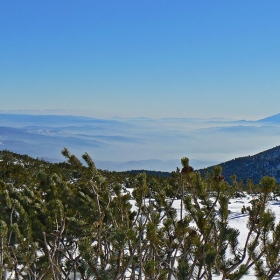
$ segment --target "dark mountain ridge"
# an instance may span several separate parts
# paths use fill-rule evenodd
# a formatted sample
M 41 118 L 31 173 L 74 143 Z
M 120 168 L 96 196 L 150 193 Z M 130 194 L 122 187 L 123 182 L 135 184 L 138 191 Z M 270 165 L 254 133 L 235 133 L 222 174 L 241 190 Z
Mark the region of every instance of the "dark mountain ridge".
M 224 176 L 226 181 L 230 182 L 231 181 L 230 177 L 235 174 L 237 176 L 237 180 L 243 180 L 244 184 L 248 179 L 252 179 L 253 183 L 259 183 L 262 177 L 266 176 L 270 176 L 275 178 L 278 183 L 280 183 L 280 145 L 270 149 L 251 156 L 251 155 L 243 157 L 236 158 L 219 164 L 223 169 L 222 173 Z M 160 177 L 170 177 L 172 173 L 166 172 L 155 171 L 145 170 L 134 170 L 127 172 L 137 174 L 141 172 L 146 172 L 147 174 L 151 174 L 156 175 Z M 195 170 L 203 174 L 212 170 L 215 165 L 202 169 Z M 191 166 L 191 160 L 190 163 Z
M 267 175 L 275 178 L 277 182 L 280 182 L 280 145 L 270 149 L 259 153 L 255 155 L 236 158 L 226 162 L 219 164 L 223 169 L 223 174 L 226 180 L 230 182 L 230 176 L 234 174 L 236 175 L 238 180 L 242 179 L 245 183 L 247 179 L 252 179 L 254 183 L 258 183 L 262 177 Z M 203 175 L 207 170 L 209 171 L 215 166 L 211 166 L 204 169 L 199 170 Z

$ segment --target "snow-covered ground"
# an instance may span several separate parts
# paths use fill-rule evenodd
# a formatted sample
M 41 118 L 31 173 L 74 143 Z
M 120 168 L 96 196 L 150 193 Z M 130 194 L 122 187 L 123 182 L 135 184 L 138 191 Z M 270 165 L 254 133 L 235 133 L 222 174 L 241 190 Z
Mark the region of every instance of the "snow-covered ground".
M 246 225 L 248 220 L 248 213 L 242 214 L 241 211 L 242 207 L 253 206 L 250 202 L 254 197 L 248 195 L 243 197 L 230 199 L 229 204 L 230 215 L 229 216 L 229 225 L 234 228 L 238 229 L 240 232 L 238 239 L 241 246 L 245 243 L 246 237 L 247 237 L 248 229 Z M 268 209 L 271 209 L 275 214 L 275 223 L 277 224 L 280 220 L 280 201 L 275 200 L 271 200 L 268 204 Z M 252 268 L 249 273 L 242 278 L 242 280 L 250 280 L 257 279 Z M 179 217 L 180 213 L 181 200 L 174 200 L 173 206 L 177 211 Z M 276 280 L 280 280 L 280 274 L 279 274 L 272 279 Z M 213 279 L 219 280 L 222 278 L 219 276 L 214 276 Z M 132 199 L 131 203 L 134 204 L 134 202 Z M 131 191 L 133 190 L 128 190 Z
M 241 213 L 241 209 L 244 205 L 246 207 L 251 205 L 250 202 L 252 198 L 250 196 L 240 199 L 232 199 L 230 200 L 231 204 L 229 206 L 230 212 L 231 210 L 230 219 L 230 226 L 239 229 L 240 233 L 239 238 L 240 244 L 244 243 L 247 235 L 248 230 L 246 226 L 248 216 L 247 214 L 243 214 Z M 268 205 L 268 208 L 272 210 L 275 214 L 275 218 L 276 218 L 275 222 L 278 223 L 280 220 L 280 201 L 271 200 Z M 248 275 L 245 276 L 241 279 L 247 280 L 256 279 L 255 275 L 254 277 L 254 272 L 255 271 L 251 270 Z M 280 279 L 280 275 L 277 276 L 272 279 Z M 214 279 L 218 279 L 220 278 L 216 278 Z
M 235 198 L 230 200 L 229 207 L 230 212 L 231 212 L 229 216 L 229 222 L 230 226 L 239 230 L 240 231 L 239 240 L 240 244 L 244 244 L 247 236 L 248 230 L 246 225 L 247 223 L 248 218 L 248 214 L 243 214 L 241 213 L 241 209 L 243 206 L 247 207 L 253 205 L 249 202 L 253 199 L 251 196 L 245 196 L 241 198 Z M 275 221 L 277 224 L 280 220 L 280 201 L 272 200 L 268 203 L 268 208 L 272 210 L 275 214 Z M 247 280 L 251 280 L 256 279 L 256 276 L 254 275 L 254 271 L 255 270 L 251 269 L 248 275 L 245 276 L 241 279 Z M 174 206 L 177 210 L 179 213 L 180 205 L 180 201 L 179 200 L 175 201 Z M 277 276 L 272 279 L 276 280 L 280 280 L 280 275 Z M 212 278 L 217 280 L 222 278 L 221 277 L 217 276 L 216 276 Z

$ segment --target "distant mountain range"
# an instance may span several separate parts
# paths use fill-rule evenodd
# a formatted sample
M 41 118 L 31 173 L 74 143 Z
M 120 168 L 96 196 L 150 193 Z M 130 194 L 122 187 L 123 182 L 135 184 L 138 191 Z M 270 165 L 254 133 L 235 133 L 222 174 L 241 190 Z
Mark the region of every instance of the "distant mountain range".
M 107 170 L 122 171 L 141 170 L 160 171 L 164 171 L 168 170 L 171 171 L 175 171 L 176 167 L 180 167 L 181 165 L 180 159 L 176 160 L 165 160 L 152 159 L 150 160 L 145 160 L 122 162 L 100 161 L 95 161 L 96 166 L 100 169 Z M 207 166 L 213 163 L 211 163 L 204 161 L 197 160 L 193 159 L 192 161 L 191 159 L 192 164 L 197 167 L 202 166 Z
M 270 116 L 266 118 L 261 119 L 257 122 L 262 122 L 275 123 L 279 123 L 280 121 L 280 114 L 275 114 L 277 115 Z
M 180 159 L 185 156 L 189 157 L 192 166 L 196 169 L 201 169 L 234 158 L 257 153 L 279 145 L 280 127 L 280 114 L 254 121 L 225 119 L 221 118 L 209 119 L 175 118 L 158 119 L 142 118 L 124 119 L 120 118 L 104 119 L 66 115 L 40 115 L 0 113 L 0 150 L 9 150 L 21 154 L 27 154 L 36 158 L 43 158 L 52 162 L 58 162 L 64 160 L 60 153 L 65 146 L 74 154 L 79 157 L 86 151 L 91 155 L 98 168 L 119 171 L 123 171 L 136 169 L 141 170 L 172 171 L 180 166 Z

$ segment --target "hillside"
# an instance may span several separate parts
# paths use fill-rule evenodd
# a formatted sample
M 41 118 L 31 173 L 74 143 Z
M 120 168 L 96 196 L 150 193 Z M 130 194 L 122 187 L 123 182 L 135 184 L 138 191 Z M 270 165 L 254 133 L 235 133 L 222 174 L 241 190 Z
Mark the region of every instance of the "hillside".
M 242 179 L 245 183 L 247 179 L 252 179 L 254 183 L 259 183 L 259 182 L 263 176 L 267 175 L 271 176 L 275 178 L 277 182 L 280 182 L 280 145 L 273 148 L 259 153 L 255 155 L 243 157 L 236 158 L 219 164 L 223 169 L 223 174 L 228 182 L 230 182 L 230 175 L 236 174 L 238 180 Z M 45 165 L 49 168 L 56 170 L 56 169 L 65 168 L 65 164 L 62 163 L 58 164 L 50 164 L 49 162 L 31 158 L 30 156 L 22 155 L 7 151 L 0 151 L 0 161 L 9 161 L 9 159 L 13 159 L 13 161 L 20 162 L 29 162 L 28 166 L 33 168 L 39 169 L 39 166 Z M 124 179 L 128 173 L 133 174 L 138 174 L 144 171 L 148 175 L 153 175 L 157 177 L 163 177 L 167 178 L 171 176 L 171 173 L 158 171 L 145 170 L 141 170 L 133 170 L 125 172 L 114 172 L 102 171 L 104 175 L 106 173 L 110 178 L 110 174 L 114 174 L 118 173 Z M 206 172 L 211 170 L 214 166 L 209 166 L 208 168 L 202 169 L 196 169 L 203 174 Z M 30 166 L 30 161 L 32 163 Z M 175 171 L 176 166 L 174 166 Z
M 242 179 L 245 183 L 247 179 L 252 179 L 254 183 L 258 183 L 263 176 L 267 175 L 275 177 L 276 181 L 280 183 L 280 145 L 273 148 L 265 151 L 264 151 L 252 156 L 248 156 L 244 157 L 236 158 L 226 162 L 219 164 L 223 169 L 223 174 L 228 182 L 231 175 L 236 174 L 238 179 Z M 212 166 L 205 169 L 198 170 L 204 173 L 207 169 L 210 170 L 214 167 Z
M 247 179 L 252 179 L 254 183 L 259 183 L 262 177 L 267 175 L 275 178 L 277 182 L 280 182 L 280 145 L 270 149 L 251 156 L 241 157 L 230 160 L 219 164 L 223 169 L 223 174 L 225 177 L 226 181 L 230 182 L 230 176 L 234 174 L 237 175 L 237 179 L 246 182 Z M 170 177 L 172 173 L 166 172 L 160 172 L 144 170 L 134 170 L 128 172 L 136 174 L 144 171 L 148 174 L 155 175 L 161 177 Z M 204 169 L 200 169 L 196 170 L 203 174 L 208 171 L 212 170 L 213 166 Z M 189 163 L 192 164 L 192 162 Z
M 53 163 L 44 159 L 34 158 L 29 156 L 16 153 L 6 150 L 0 150 L 0 181 L 7 182 L 16 182 L 19 184 L 38 184 L 40 180 L 38 176 L 44 169 L 44 173 L 49 175 L 54 174 L 60 174 L 65 180 L 69 180 L 74 176 L 76 181 L 78 174 L 70 168 L 70 164 L 66 161 L 58 163 Z M 105 177 L 109 184 L 118 183 L 129 187 L 134 184 L 135 179 L 139 173 L 146 172 L 147 178 L 147 183 L 151 182 L 155 179 L 158 181 L 162 182 L 171 174 L 167 172 L 153 171 L 144 171 L 146 170 L 136 171 L 119 172 L 104 170 L 99 170 L 100 174 Z M 81 164 L 81 169 L 84 170 L 85 166 Z M 83 160 L 82 163 L 86 163 Z

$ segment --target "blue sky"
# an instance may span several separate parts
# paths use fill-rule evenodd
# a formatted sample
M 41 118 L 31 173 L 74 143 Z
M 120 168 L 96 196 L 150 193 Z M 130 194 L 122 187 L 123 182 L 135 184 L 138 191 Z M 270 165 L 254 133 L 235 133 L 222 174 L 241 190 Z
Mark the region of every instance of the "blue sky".
M 137 117 L 141 116 L 157 118 L 168 117 L 215 117 L 255 119 L 279 113 L 280 95 L 280 1 L 217 0 L 213 1 L 149 1 L 145 0 L 93 1 L 53 1 L 21 1 L 16 0 L 0 2 L 0 110 L 48 110 L 46 109 L 90 111 L 93 117 Z

